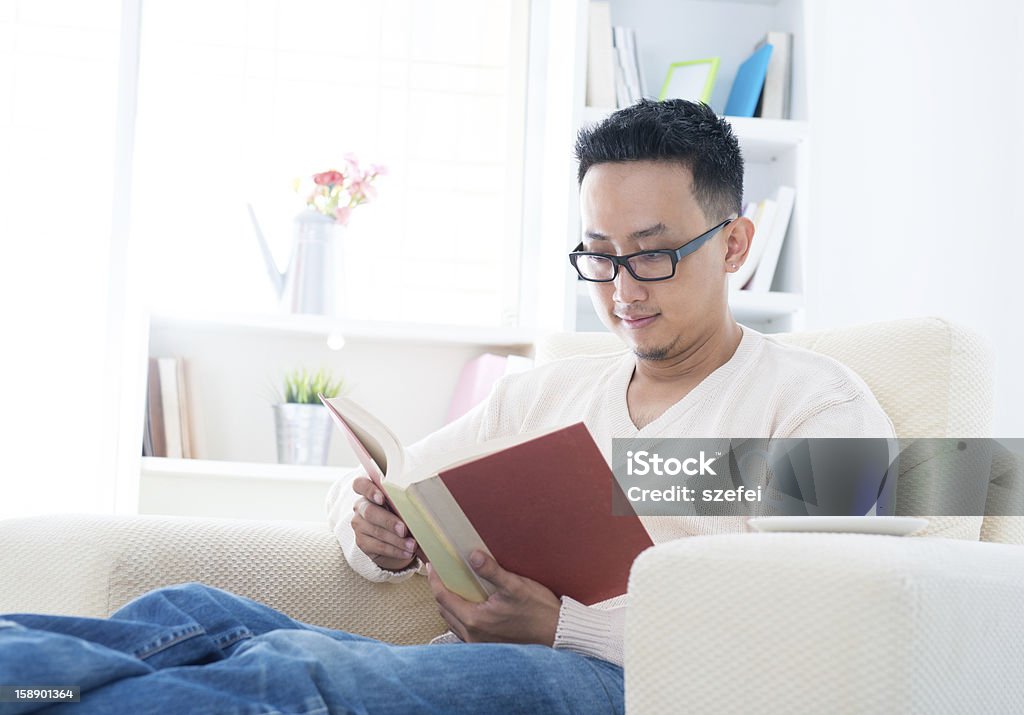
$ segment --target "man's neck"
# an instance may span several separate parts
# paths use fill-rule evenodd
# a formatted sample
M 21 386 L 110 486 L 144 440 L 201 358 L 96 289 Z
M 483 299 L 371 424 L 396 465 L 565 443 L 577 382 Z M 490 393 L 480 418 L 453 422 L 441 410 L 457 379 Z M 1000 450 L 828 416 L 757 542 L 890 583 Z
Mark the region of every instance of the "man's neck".
M 678 352 L 662 360 L 637 359 L 635 369 L 627 389 L 627 407 L 631 420 L 639 430 L 659 417 L 670 407 L 682 399 L 708 376 L 732 358 L 742 338 L 742 328 L 731 319 L 717 330 L 712 330 Z
M 730 318 L 727 322 L 707 332 L 691 343 L 677 348 L 678 351 L 660 360 L 653 360 L 637 358 L 633 381 L 663 387 L 670 385 L 694 387 L 732 358 L 742 338 L 742 328 Z

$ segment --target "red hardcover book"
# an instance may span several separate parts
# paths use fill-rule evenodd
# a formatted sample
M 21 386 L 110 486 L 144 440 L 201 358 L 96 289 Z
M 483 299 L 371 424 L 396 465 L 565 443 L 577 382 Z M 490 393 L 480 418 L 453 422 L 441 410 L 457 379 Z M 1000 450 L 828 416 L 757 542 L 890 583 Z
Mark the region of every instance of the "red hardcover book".
M 401 517 L 447 587 L 469 600 L 482 601 L 495 589 L 468 566 L 468 555 L 477 548 L 490 552 L 503 568 L 546 585 L 558 596 L 566 595 L 588 605 L 626 593 L 630 567 L 638 554 L 653 543 L 636 515 L 614 516 L 612 512 L 613 495 L 620 492 L 609 467 L 583 423 L 480 444 L 445 455 L 444 464 L 424 464 L 407 471 L 404 449 L 387 427 L 350 399 L 320 397 L 353 447 L 368 474 L 387 496 L 392 509 Z

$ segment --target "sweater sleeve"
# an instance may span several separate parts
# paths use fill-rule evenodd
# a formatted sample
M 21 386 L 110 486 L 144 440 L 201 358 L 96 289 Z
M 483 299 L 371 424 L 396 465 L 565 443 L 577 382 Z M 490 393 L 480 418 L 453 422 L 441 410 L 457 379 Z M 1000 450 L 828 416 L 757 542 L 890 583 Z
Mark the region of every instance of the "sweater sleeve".
M 626 610 L 625 605 L 609 607 L 586 606 L 567 596 L 563 596 L 553 648 L 575 651 L 580 654 L 605 660 L 621 667 L 624 659 L 624 630 Z M 623 602 L 625 598 L 621 597 L 605 603 Z
M 783 428 L 777 436 L 791 438 L 866 438 L 895 439 L 895 431 L 890 419 L 870 394 L 866 395 L 861 394 L 846 400 L 829 402 L 819 405 L 792 420 L 790 425 Z
M 405 580 L 422 569 L 423 564 L 417 560 L 408 568 L 399 572 L 392 572 L 381 568 L 356 545 L 354 532 L 351 525 L 356 504 L 361 497 L 352 488 L 355 479 L 366 474 L 361 467 L 348 472 L 332 485 L 328 493 L 326 502 L 329 526 L 337 539 L 349 564 L 355 571 L 369 580 L 379 582 L 392 582 Z M 407 448 L 407 468 L 415 468 L 416 464 L 441 458 L 445 453 L 466 445 L 493 438 L 492 427 L 500 412 L 500 399 L 496 396 L 500 382 L 489 398 L 462 417 Z

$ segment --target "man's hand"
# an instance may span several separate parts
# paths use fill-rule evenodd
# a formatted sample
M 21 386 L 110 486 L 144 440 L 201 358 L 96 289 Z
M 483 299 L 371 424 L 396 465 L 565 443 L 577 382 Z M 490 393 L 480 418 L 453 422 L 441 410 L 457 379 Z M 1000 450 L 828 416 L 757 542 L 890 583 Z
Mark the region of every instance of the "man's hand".
M 474 551 L 470 558 L 470 564 L 477 574 L 494 584 L 498 590 L 482 603 L 468 601 L 447 589 L 429 564 L 427 568 L 429 582 L 441 615 L 454 633 L 466 642 L 536 643 L 553 646 L 561 603 L 554 593 L 539 583 L 502 569 L 492 557 L 480 551 Z
M 406 525 L 395 515 L 383 507 L 385 497 L 369 478 L 359 477 L 353 481 L 353 490 L 362 496 L 355 504 L 353 508 L 356 513 L 351 522 L 356 539 L 356 545 L 380 568 L 391 571 L 400 571 L 406 568 L 413 562 L 416 543 L 410 536 Z

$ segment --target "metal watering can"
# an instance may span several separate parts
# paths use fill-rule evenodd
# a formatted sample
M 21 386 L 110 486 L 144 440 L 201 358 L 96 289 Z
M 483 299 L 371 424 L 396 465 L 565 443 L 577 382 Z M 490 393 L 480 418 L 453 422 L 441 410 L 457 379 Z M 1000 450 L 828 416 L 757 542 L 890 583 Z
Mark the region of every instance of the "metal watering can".
M 291 313 L 333 315 L 335 311 L 335 267 L 336 253 L 335 242 L 340 240 L 341 227 L 331 218 L 311 209 L 306 210 L 297 215 L 293 222 L 293 242 L 287 271 L 280 272 L 256 216 L 252 204 L 247 204 L 249 215 L 259 243 L 269 276 L 284 310 Z

